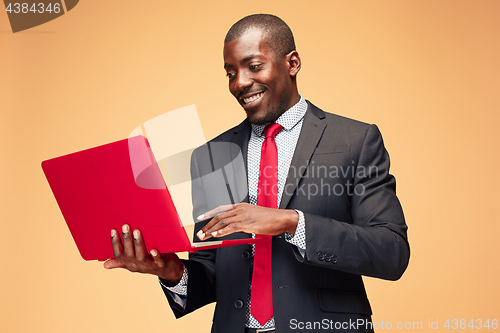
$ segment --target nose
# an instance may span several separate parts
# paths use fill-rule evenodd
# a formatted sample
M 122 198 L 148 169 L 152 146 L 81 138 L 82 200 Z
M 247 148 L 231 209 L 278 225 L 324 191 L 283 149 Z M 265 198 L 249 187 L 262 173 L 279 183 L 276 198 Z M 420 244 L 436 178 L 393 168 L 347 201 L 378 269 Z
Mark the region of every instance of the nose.
M 239 72 L 234 82 L 234 91 L 239 92 L 243 91 L 253 85 L 253 81 L 251 78 L 248 74 L 244 72 Z

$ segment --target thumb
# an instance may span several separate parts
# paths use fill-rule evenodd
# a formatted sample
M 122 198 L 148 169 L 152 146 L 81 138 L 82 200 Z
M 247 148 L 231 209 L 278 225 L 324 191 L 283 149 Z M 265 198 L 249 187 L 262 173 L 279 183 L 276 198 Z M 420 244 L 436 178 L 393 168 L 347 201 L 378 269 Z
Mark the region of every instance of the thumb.
M 105 269 L 123 268 L 125 267 L 118 259 L 112 258 L 114 259 L 108 259 L 103 265 Z

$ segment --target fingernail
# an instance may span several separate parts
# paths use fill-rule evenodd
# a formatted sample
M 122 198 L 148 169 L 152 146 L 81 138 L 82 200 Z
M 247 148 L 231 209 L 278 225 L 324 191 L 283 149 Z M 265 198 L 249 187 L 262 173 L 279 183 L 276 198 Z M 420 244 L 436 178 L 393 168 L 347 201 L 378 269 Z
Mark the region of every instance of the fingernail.
M 215 232 L 212 232 L 211 236 L 212 234 L 212 237 L 216 237 L 217 235 L 217 231 L 213 231 Z
M 139 239 L 139 232 L 138 230 L 134 230 L 133 235 L 134 239 L 137 240 Z
M 111 237 L 115 237 L 116 235 L 116 230 L 112 229 L 111 232 Z
M 153 249 L 153 250 L 150 251 L 150 253 L 151 255 L 156 257 L 158 255 L 157 251 Z
M 202 214 L 198 216 L 197 219 L 197 220 L 201 220 L 200 221 L 204 219 L 205 214 Z
M 205 238 L 205 234 L 201 229 L 197 234 L 197 236 L 200 240 L 204 238 Z
M 122 232 L 124 233 L 128 233 L 129 229 L 128 225 L 123 225 L 122 228 Z

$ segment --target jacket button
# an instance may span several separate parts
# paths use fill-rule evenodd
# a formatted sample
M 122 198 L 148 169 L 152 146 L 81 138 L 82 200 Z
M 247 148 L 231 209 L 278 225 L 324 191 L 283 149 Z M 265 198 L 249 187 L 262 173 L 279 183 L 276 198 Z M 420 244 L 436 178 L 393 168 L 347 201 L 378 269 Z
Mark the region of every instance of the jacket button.
M 334 264 L 336 264 L 338 261 L 338 257 L 335 255 L 333 255 L 331 259 L 331 263 Z
M 251 255 L 251 252 L 247 250 L 245 250 L 242 254 L 243 259 L 247 260 L 250 259 Z
M 324 258 L 325 262 L 330 262 L 332 258 L 332 255 L 330 255 L 326 254 Z
M 239 309 L 243 308 L 244 304 L 245 303 L 241 300 L 236 300 L 234 304 L 235 308 Z
M 318 260 L 323 261 L 325 257 L 323 253 L 318 252 L 317 255 Z

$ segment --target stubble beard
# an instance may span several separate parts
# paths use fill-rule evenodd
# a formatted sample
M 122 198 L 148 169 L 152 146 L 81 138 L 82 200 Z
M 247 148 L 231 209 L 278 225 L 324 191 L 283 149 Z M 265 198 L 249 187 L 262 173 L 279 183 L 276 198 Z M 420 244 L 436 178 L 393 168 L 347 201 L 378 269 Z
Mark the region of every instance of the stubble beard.
M 291 94 L 288 88 L 288 84 L 287 82 L 286 92 L 281 96 L 277 107 L 273 109 L 271 105 L 264 106 L 267 110 L 262 118 L 256 118 L 252 119 L 251 115 L 252 111 L 246 111 L 247 115 L 247 117 L 252 125 L 263 125 L 273 123 L 287 110 L 286 108 L 291 98 Z

